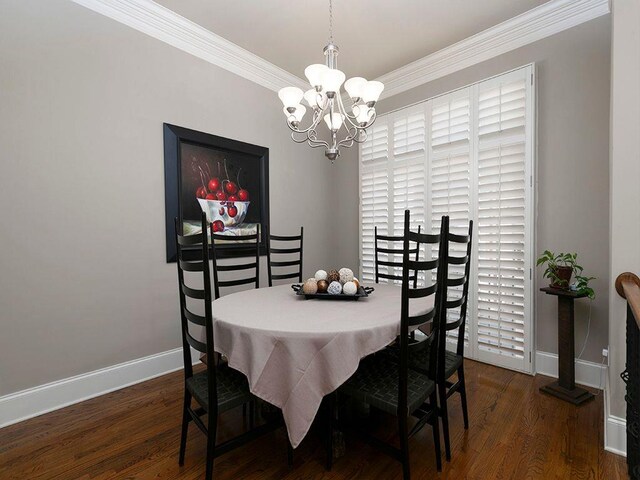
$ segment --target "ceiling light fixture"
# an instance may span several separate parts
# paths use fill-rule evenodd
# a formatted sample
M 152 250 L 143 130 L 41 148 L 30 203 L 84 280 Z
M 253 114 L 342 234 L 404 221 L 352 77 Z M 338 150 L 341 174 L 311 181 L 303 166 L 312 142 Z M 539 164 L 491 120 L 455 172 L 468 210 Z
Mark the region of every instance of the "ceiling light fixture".
M 305 74 L 312 88 L 304 92 L 296 87 L 284 87 L 277 93 L 284 105 L 284 113 L 287 118 L 287 124 L 292 131 L 291 136 L 296 143 L 307 143 L 312 147 L 325 147 L 325 156 L 333 162 L 340 154 L 340 147 L 350 148 L 354 143 L 361 143 L 367 139 L 367 130 L 376 120 L 375 106 L 385 85 L 378 81 L 368 81 L 361 77 L 352 77 L 345 82 L 345 74 L 337 68 L 338 47 L 333 43 L 333 25 L 332 0 L 329 0 L 329 42 L 324 49 L 325 64 L 311 64 L 305 70 Z M 331 142 L 319 139 L 317 128 L 323 119 L 331 135 Z M 303 128 L 299 125 L 308 109 L 301 103 L 303 99 L 312 110 L 312 121 L 309 127 Z M 346 91 L 351 100 L 351 112 L 347 111 L 343 103 L 340 90 L 343 83 Z M 338 140 L 338 134 L 343 127 L 347 134 L 342 140 Z

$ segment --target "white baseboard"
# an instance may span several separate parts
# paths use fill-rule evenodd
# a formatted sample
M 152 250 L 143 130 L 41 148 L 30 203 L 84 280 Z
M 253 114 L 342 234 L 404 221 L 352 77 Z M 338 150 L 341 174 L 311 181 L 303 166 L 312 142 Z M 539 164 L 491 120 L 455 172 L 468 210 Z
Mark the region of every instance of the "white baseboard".
M 605 450 L 626 457 L 627 453 L 626 438 L 626 420 L 612 415 L 609 415 L 605 420 Z
M 607 365 L 605 365 L 583 360 L 576 360 L 575 365 L 575 377 L 576 383 L 594 388 L 603 389 L 606 376 Z M 558 358 L 557 354 L 547 353 L 549 352 L 536 351 L 536 374 L 540 374 L 556 378 L 558 377 Z
M 167 351 L 79 375 L 0 397 L 0 428 L 46 413 L 138 383 L 178 370 L 183 368 L 183 360 L 182 347 Z M 196 362 L 200 358 L 198 353 L 192 350 L 192 357 Z

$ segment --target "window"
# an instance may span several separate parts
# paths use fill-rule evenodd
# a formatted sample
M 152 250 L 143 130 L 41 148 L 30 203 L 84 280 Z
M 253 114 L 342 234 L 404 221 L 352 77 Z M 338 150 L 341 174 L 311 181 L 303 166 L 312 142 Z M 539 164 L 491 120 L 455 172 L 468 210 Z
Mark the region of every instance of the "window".
M 473 259 L 466 335 L 468 356 L 486 362 L 527 372 L 531 372 L 532 295 L 533 147 L 533 65 L 508 73 L 379 117 L 360 149 L 361 279 L 370 282 L 374 280 L 374 227 L 382 234 L 402 234 L 403 211 L 408 208 L 412 213 L 412 229 L 438 230 L 441 215 L 449 215 L 452 232 L 465 233 L 470 219 L 474 221 Z

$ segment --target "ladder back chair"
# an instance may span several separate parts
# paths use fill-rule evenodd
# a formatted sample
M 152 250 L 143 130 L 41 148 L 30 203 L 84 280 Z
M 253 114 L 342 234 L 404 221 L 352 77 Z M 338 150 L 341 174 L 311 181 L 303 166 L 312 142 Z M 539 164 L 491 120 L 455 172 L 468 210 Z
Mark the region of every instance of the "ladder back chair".
M 248 404 L 252 399 L 246 377 L 226 364 L 218 365 L 209 365 L 206 370 L 194 374 L 192 363 L 191 348 L 212 358 L 214 354 L 214 340 L 209 259 L 208 228 L 205 214 L 202 213 L 202 233 L 186 236 L 182 235 L 178 219 L 175 219 L 178 281 L 185 381 L 182 423 L 179 456 L 179 466 L 184 465 L 188 426 L 192 421 L 207 436 L 206 463 L 206 480 L 212 479 L 214 458 L 261 435 L 274 428 L 269 425 L 264 425 L 216 446 L 217 423 L 219 414 L 239 406 Z M 201 273 L 202 288 L 189 287 L 185 279 L 185 272 Z M 190 324 L 195 328 L 204 327 L 205 338 L 204 342 L 196 339 L 190 331 Z M 190 302 L 203 304 L 200 310 L 204 310 L 204 315 L 194 312 Z M 184 260 L 184 250 L 188 248 L 191 259 L 195 249 L 198 253 L 195 260 Z M 192 407 L 193 399 L 198 406 Z
M 440 279 L 443 303 L 441 315 L 438 320 L 439 325 L 438 330 L 440 336 L 439 343 L 443 346 L 439 350 L 436 361 L 436 379 L 445 446 L 445 456 L 447 460 L 451 460 L 450 438 L 449 433 L 447 399 L 455 393 L 460 393 L 463 413 L 464 428 L 468 430 L 468 414 L 464 370 L 464 352 L 465 332 L 471 260 L 473 222 L 469 221 L 468 235 L 460 235 L 449 233 L 448 221 L 443 237 L 441 257 L 442 263 L 442 275 Z M 428 373 L 434 360 L 432 352 L 428 349 L 416 350 L 409 357 L 409 366 L 423 373 Z M 447 349 L 448 333 L 456 330 L 455 341 L 456 347 L 455 352 Z M 451 244 L 457 245 L 459 251 L 463 249 L 463 255 L 451 255 Z M 462 275 L 453 276 L 449 266 L 463 271 Z M 449 380 L 457 372 L 457 379 L 455 383 Z M 451 298 L 450 293 L 459 292 L 457 298 Z
M 211 242 L 214 284 L 215 299 L 220 298 L 220 288 L 232 287 L 243 285 L 253 284 L 255 289 L 259 288 L 260 244 L 260 227 L 258 223 L 256 226 L 256 233 L 252 234 L 237 236 L 230 236 L 213 232 L 213 224 L 210 228 L 211 232 Z M 223 256 L 225 247 L 229 245 L 229 242 L 243 242 L 238 245 L 234 245 L 234 251 L 252 257 L 255 253 L 255 258 L 251 261 L 247 263 L 232 263 L 229 259 L 229 263 L 220 264 L 221 257 Z M 250 270 L 249 276 L 241 276 L 238 274 L 233 274 L 230 280 L 221 279 L 220 272 L 241 272 L 246 273 Z M 224 273 L 225 277 L 229 273 Z
M 303 227 L 301 226 L 299 235 L 290 236 L 272 235 L 267 228 L 267 259 L 269 287 L 273 286 L 273 280 L 280 280 L 297 278 L 298 282 L 302 282 L 303 268 Z M 273 273 L 273 269 L 284 269 L 284 273 Z M 271 242 L 277 242 L 279 246 L 274 248 Z M 284 248 L 282 244 L 295 245 L 291 247 Z M 280 260 L 275 260 L 271 259 L 274 255 Z M 292 272 L 291 267 L 296 267 Z
M 378 234 L 378 227 L 374 226 L 374 233 L 375 269 L 375 283 L 379 283 L 380 278 L 397 282 L 402 282 L 402 260 L 393 260 L 395 257 L 403 255 L 403 236 L 394 236 Z M 420 248 L 420 244 L 416 243 L 415 247 L 410 247 L 409 252 L 411 255 L 415 255 L 415 260 L 419 260 Z M 417 288 L 418 274 L 414 271 L 410 278 L 413 283 L 413 287 Z M 387 267 L 387 273 L 380 272 L 380 266 Z M 381 247 L 378 242 L 386 242 L 386 247 Z M 387 255 L 386 259 L 380 259 L 381 255 Z M 418 235 L 421 231 L 421 226 L 418 226 Z M 392 272 L 401 272 L 399 273 L 388 273 L 390 267 Z M 401 246 L 396 247 L 397 243 Z
M 340 387 L 339 392 L 397 417 L 400 448 L 393 447 L 366 433 L 360 432 L 369 442 L 402 463 L 404 480 L 410 479 L 409 439 L 427 423 L 432 426 L 437 468 L 441 472 L 441 457 L 436 386 L 434 380 L 436 376 L 436 357 L 438 353 L 439 338 L 436 320 L 441 313 L 442 304 L 438 281 L 426 287 L 415 287 L 411 272 L 416 275 L 420 272 L 429 273 L 436 270 L 439 279 L 441 260 L 440 255 L 428 260 L 417 260 L 409 243 L 438 245 L 438 253 L 441 249 L 441 236 L 410 232 L 410 212 L 406 210 L 404 220 L 401 302 L 400 334 L 397 340 L 398 362 L 391 355 L 375 354 L 362 360 L 355 374 Z M 427 345 L 431 345 L 430 352 L 434 359 L 427 374 L 408 368 L 408 357 L 414 348 L 424 349 Z M 433 322 L 432 333 L 427 340 L 417 343 L 413 342 L 410 335 L 411 330 Z M 430 299 L 434 299 L 431 308 L 410 309 L 411 300 L 420 300 L 424 304 Z M 416 417 L 417 421 L 409 432 L 407 419 L 410 415 Z M 411 314 L 412 310 L 420 313 Z

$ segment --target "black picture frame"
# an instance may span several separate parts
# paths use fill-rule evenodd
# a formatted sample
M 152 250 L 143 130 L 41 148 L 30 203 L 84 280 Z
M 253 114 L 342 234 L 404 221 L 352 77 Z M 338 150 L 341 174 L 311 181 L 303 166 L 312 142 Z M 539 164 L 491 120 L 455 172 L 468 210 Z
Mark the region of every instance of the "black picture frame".
M 259 172 L 259 179 L 253 179 L 259 184 L 258 204 L 257 213 L 252 211 L 254 218 L 258 214 L 261 233 L 260 248 L 260 255 L 266 255 L 266 239 L 269 223 L 269 152 L 268 148 L 210 134 L 170 124 L 163 123 L 164 149 L 165 185 L 165 218 L 166 240 L 166 259 L 167 263 L 175 262 L 177 255 L 175 241 L 175 218 L 179 218 L 179 223 L 183 226 L 183 183 L 182 152 L 185 145 L 195 148 L 210 149 L 218 154 L 223 153 L 231 158 L 238 157 L 245 162 L 251 162 L 254 173 Z M 238 257 L 247 256 L 246 244 L 229 242 L 223 242 L 225 245 L 216 246 L 217 256 L 226 257 Z

